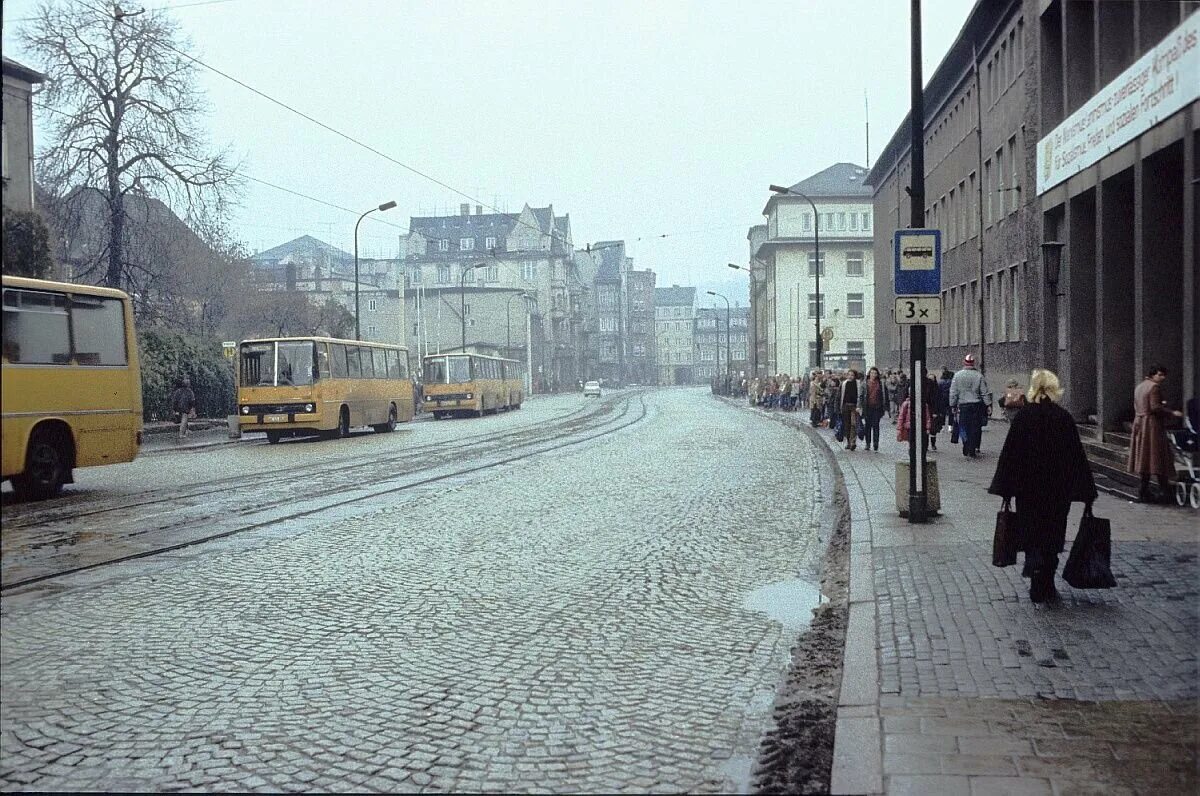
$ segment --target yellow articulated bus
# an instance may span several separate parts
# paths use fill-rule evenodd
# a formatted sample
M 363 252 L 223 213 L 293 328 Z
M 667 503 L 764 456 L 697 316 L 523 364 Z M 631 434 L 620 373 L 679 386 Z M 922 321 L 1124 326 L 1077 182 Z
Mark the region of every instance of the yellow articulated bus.
M 17 494 L 26 499 L 45 499 L 60 493 L 63 484 L 73 482 L 73 468 L 133 461 L 142 442 L 142 396 L 137 344 L 130 297 L 119 290 L 6 276 L 2 280 L 2 478 L 10 479 Z
M 238 411 L 241 431 L 265 431 L 269 442 L 276 443 L 285 436 L 319 435 L 327 438 L 348 437 L 351 427 L 370 426 L 379 433 L 392 432 L 398 423 L 410 421 L 414 413 L 414 386 L 409 373 L 407 348 L 368 342 L 311 337 L 246 340 L 239 346 Z
M 423 409 L 429 412 L 437 419 L 453 415 L 467 415 L 482 416 L 486 413 L 520 408 L 524 397 L 525 364 L 515 360 L 467 353 L 461 354 L 429 355 L 424 358 Z

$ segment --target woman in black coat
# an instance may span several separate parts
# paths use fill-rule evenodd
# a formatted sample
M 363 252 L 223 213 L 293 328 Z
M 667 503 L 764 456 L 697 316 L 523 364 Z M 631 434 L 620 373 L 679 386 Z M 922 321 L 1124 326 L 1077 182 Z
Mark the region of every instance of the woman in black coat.
M 1055 373 L 1039 369 L 1032 372 L 1027 406 L 1018 412 L 1011 422 L 989 493 L 1016 500 L 1016 511 L 1026 563 L 1022 575 L 1031 577 L 1030 599 L 1036 603 L 1058 598 L 1053 579 L 1065 542 L 1066 524 L 1072 501 L 1092 503 L 1098 494 L 1075 423 L 1070 414 L 1056 403 L 1061 397 L 1062 391 Z

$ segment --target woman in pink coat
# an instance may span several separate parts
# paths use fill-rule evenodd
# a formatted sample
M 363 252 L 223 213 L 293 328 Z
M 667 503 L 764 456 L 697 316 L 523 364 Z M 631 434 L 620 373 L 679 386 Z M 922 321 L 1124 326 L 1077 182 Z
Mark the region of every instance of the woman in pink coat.
M 1170 502 L 1172 493 L 1170 482 L 1175 474 L 1174 458 L 1171 452 L 1164 424 L 1169 417 L 1182 417 L 1182 412 L 1169 410 L 1162 398 L 1160 386 L 1167 376 L 1167 369 L 1158 365 L 1153 365 L 1148 369 L 1146 377 L 1136 388 L 1134 394 L 1135 417 L 1133 422 L 1127 466 L 1127 471 L 1140 477 L 1139 501 L 1151 502 L 1149 484 L 1151 476 L 1156 476 L 1162 493 L 1161 499 Z
M 897 426 L 897 440 L 901 442 L 907 442 L 912 429 L 911 408 L 911 399 L 906 399 L 901 405 L 898 413 Z M 926 432 L 929 433 L 932 429 L 932 419 L 928 403 L 923 401 L 924 417 L 924 421 Z

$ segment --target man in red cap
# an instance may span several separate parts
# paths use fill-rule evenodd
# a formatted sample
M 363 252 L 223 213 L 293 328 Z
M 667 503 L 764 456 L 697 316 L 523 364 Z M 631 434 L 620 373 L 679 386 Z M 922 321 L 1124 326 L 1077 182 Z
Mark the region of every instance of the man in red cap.
M 963 363 L 964 367 L 954 375 L 950 387 L 950 406 L 957 411 L 962 440 L 963 455 L 973 458 L 977 456 L 981 442 L 982 428 L 986 413 L 990 392 L 984 376 L 975 368 L 975 357 L 971 354 L 966 354 Z

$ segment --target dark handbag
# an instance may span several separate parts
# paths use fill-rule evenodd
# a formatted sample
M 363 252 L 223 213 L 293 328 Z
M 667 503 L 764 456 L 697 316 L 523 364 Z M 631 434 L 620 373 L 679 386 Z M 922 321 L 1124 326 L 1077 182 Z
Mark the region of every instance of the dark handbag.
M 1069 557 L 1063 571 L 1063 579 L 1074 588 L 1083 589 L 1113 588 L 1117 585 L 1111 570 L 1111 526 L 1109 520 L 1093 516 L 1090 502 L 1085 509 L 1077 536 L 1073 543 Z
M 994 532 L 992 564 L 997 567 L 1004 567 L 1015 564 L 1020 546 L 1020 535 L 1017 523 L 1017 515 L 1010 510 L 1010 498 L 1004 498 L 1001 510 L 997 513 Z
M 866 436 L 866 426 L 864 418 L 860 415 L 857 420 L 857 427 L 856 432 L 859 440 L 865 440 Z
M 950 442 L 953 444 L 958 444 L 960 440 L 960 426 L 957 419 L 953 419 L 951 426 L 951 433 Z
M 835 439 L 838 443 L 844 441 L 845 435 L 843 425 L 843 421 L 840 415 L 835 418 Z

